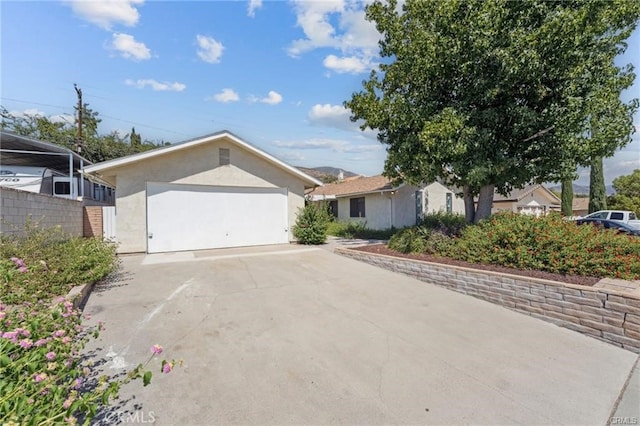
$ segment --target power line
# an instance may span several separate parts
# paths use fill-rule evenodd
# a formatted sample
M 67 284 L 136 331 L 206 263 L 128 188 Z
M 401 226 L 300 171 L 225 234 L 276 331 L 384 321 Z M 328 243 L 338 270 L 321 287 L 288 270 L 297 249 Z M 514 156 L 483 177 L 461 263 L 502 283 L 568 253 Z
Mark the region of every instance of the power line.
M 99 112 L 100 116 L 114 120 L 123 122 L 137 126 L 142 127 L 158 130 L 175 134 L 188 137 L 191 137 L 191 135 L 176 131 L 162 128 L 146 124 L 123 119 L 104 114 Z M 21 100 L 13 98 L 4 97 L 0 97 L 3 100 L 33 105 L 51 107 L 63 110 L 63 113 L 73 115 L 67 112 L 67 107 L 62 106 L 36 102 L 32 101 Z

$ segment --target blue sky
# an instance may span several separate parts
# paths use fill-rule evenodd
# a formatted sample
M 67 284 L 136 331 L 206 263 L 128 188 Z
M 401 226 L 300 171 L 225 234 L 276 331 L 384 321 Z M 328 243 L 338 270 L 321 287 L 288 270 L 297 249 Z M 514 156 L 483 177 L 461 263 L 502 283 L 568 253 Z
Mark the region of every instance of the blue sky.
M 353 0 L 319 1 L 209 1 L 175 2 L 133 0 L 69 1 L 4 1 L 0 2 L 1 36 L 1 70 L 0 103 L 11 112 L 41 114 L 71 121 L 76 98 L 73 83 L 82 88 L 84 99 L 102 118 L 100 133 L 116 132 L 129 133 L 133 125 L 145 140 L 176 142 L 225 129 L 295 166 L 334 166 L 365 175 L 382 173 L 385 156 L 384 146 L 377 141 L 373 132 L 361 132 L 342 105 L 361 84 L 377 61 L 377 31 L 364 18 L 362 2 Z M 605 162 L 605 178 L 607 182 L 640 166 L 640 136 L 637 132 L 632 143 Z M 620 62 L 640 66 L 640 36 L 637 30 L 629 42 L 629 49 Z M 640 97 L 639 82 L 624 98 Z M 588 170 L 581 170 L 580 184 L 588 182 Z M 634 120 L 640 131 L 639 113 Z

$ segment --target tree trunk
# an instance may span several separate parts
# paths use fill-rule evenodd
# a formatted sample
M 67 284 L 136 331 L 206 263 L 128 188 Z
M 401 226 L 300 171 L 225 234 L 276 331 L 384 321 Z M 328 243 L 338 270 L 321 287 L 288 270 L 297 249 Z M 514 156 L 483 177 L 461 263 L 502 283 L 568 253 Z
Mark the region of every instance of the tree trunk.
M 604 181 L 603 164 L 601 155 L 591 158 L 589 198 L 589 213 L 601 210 L 606 210 L 607 207 L 606 202 L 606 190 Z
M 571 179 L 565 179 L 560 183 L 562 184 L 561 195 L 561 212 L 563 216 L 573 216 L 573 212 L 572 205 L 574 196 L 573 189 L 573 183 Z
M 474 223 L 475 213 L 476 209 L 475 208 L 474 197 L 469 186 L 463 186 L 463 198 L 465 206 L 465 219 L 467 223 Z
M 478 199 L 478 204 L 475 215 L 474 219 L 474 223 L 478 223 L 480 220 L 485 219 L 491 216 L 491 212 L 493 201 L 495 185 L 491 184 L 492 185 L 485 185 L 481 187 Z

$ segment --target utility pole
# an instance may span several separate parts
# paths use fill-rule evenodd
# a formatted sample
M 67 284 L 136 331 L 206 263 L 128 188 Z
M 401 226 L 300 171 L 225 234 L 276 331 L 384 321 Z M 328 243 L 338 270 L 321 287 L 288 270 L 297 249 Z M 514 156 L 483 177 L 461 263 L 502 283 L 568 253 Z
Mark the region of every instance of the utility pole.
M 76 149 L 78 154 L 80 155 L 82 151 L 82 120 L 83 108 L 82 95 L 82 91 L 74 82 L 74 88 L 77 94 L 78 100 L 78 136 L 77 147 Z M 78 181 L 79 193 L 80 197 L 84 197 L 84 183 L 81 175 L 79 173 Z M 74 180 L 73 175 L 70 175 L 71 193 L 73 193 L 73 184 Z M 82 160 L 80 160 L 80 172 L 81 174 L 83 167 Z
M 82 140 L 82 115 L 83 111 L 82 96 L 82 91 L 74 82 L 74 88 L 77 94 L 78 100 L 78 135 L 77 152 L 81 154 Z

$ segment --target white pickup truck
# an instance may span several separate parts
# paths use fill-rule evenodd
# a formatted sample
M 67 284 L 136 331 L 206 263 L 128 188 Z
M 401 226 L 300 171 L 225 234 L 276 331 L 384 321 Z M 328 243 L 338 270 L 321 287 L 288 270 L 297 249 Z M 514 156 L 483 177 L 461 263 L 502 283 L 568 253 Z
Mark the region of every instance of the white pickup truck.
M 613 220 L 626 223 L 631 226 L 640 229 L 640 220 L 638 220 L 636 215 L 633 211 L 611 210 L 601 210 L 603 211 L 598 211 L 577 219 L 578 223 L 579 222 L 584 219 L 594 219 L 609 220 Z

